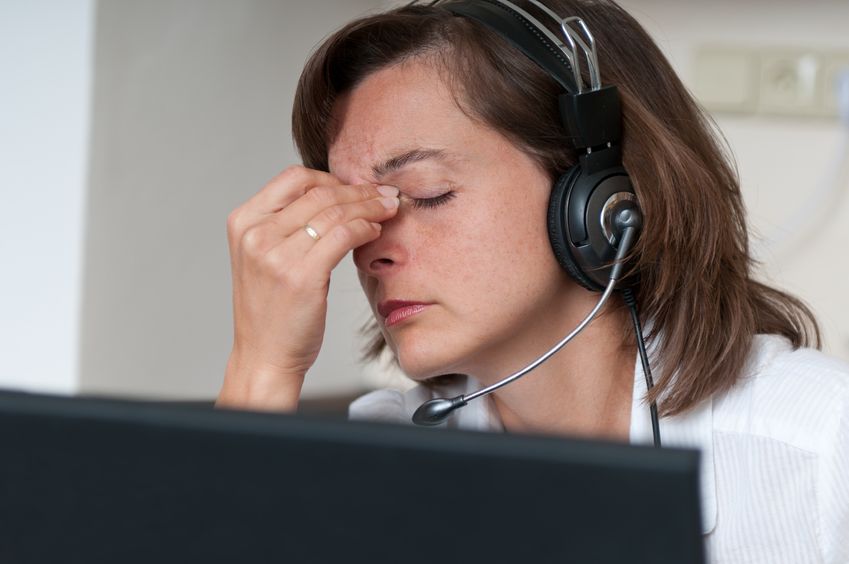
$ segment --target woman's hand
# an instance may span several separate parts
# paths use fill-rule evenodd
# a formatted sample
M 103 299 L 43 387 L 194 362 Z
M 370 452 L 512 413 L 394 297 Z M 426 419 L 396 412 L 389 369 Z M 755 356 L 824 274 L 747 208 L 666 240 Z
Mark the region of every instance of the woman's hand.
M 330 272 L 348 252 L 380 237 L 381 222 L 395 216 L 398 208 L 398 189 L 370 184 L 347 186 L 330 174 L 301 167 L 291 167 L 275 178 L 259 192 L 228 216 L 227 226 L 233 283 L 234 342 L 217 406 L 286 411 L 295 411 L 305 375 L 318 356 L 325 330 Z M 320 237 L 316 241 L 304 228 L 310 225 Z

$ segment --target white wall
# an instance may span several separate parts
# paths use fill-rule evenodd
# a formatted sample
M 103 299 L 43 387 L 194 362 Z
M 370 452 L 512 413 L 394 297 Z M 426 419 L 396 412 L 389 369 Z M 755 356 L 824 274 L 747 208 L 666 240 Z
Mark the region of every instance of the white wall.
M 38 2 L 6 0 L 0 2 L 0 191 L 0 380 L 0 386 L 71 394 L 77 387 L 78 332 L 81 288 L 83 215 L 88 153 L 90 92 L 94 4 L 92 0 L 45 0 Z

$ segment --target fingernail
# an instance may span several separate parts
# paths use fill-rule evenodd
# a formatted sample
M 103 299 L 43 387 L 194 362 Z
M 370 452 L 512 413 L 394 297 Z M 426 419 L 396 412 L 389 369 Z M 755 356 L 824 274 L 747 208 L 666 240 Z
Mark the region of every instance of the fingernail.
M 380 223 L 372 222 L 371 223 L 372 227 L 374 227 L 377 231 L 381 231 L 382 230 L 382 226 Z
M 388 197 L 384 198 L 379 198 L 384 207 L 388 209 L 393 209 L 399 207 L 399 198 L 395 197 Z
M 389 197 L 393 197 L 398 196 L 400 192 L 397 187 L 389 186 L 378 186 L 377 190 L 383 195 Z

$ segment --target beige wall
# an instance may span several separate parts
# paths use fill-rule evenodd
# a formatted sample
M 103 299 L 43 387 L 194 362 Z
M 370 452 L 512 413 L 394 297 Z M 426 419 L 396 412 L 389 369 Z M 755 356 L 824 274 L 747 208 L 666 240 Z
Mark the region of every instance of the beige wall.
M 306 56 L 319 40 L 343 22 L 378 4 L 370 0 L 316 0 L 309 2 L 257 0 L 160 0 L 152 2 L 109 0 L 97 4 L 93 125 L 87 213 L 81 336 L 80 388 L 81 392 L 198 398 L 217 394 L 231 342 L 231 306 L 225 223 L 228 212 L 257 191 L 278 171 L 297 160 L 290 138 L 290 114 L 295 84 Z M 322 355 L 304 390 L 308 394 L 359 388 L 352 335 L 366 309 L 349 261 L 335 274 L 330 323 Z

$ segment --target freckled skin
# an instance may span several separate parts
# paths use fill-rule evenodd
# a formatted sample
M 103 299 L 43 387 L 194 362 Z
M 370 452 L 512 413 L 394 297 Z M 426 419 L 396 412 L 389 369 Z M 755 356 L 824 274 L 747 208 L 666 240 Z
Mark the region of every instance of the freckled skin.
M 366 79 L 336 110 L 342 124 L 329 152 L 331 172 L 347 183 L 372 182 L 371 165 L 414 147 L 439 148 L 457 157 L 453 162 L 424 161 L 409 166 L 382 181 L 399 187 L 403 193 L 412 197 L 439 195 L 449 183 L 456 185 L 457 198 L 435 209 L 413 209 L 406 200 L 397 218 L 385 223 L 381 239 L 355 250 L 355 259 L 365 292 L 372 303 L 390 298 L 437 302 L 424 315 L 385 332 L 405 371 L 412 376 L 422 378 L 453 371 L 485 374 L 506 344 L 510 344 L 518 333 L 535 334 L 533 326 L 550 327 L 562 324 L 547 317 L 564 308 L 551 305 L 566 302 L 575 289 L 562 273 L 549 248 L 544 222 L 550 186 L 548 176 L 528 157 L 499 134 L 470 120 L 457 106 L 433 69 L 424 64 L 408 64 L 381 71 Z
M 452 95 L 429 65 L 413 61 L 371 74 L 335 107 L 338 129 L 329 149 L 330 172 L 346 183 L 379 182 L 399 187 L 403 195 L 399 215 L 383 224 L 382 237 L 353 251 L 360 280 L 384 334 L 405 373 L 420 380 L 448 372 L 470 374 L 487 385 L 528 364 L 568 333 L 593 306 L 598 297 L 574 284 L 556 262 L 547 237 L 546 214 L 551 183 L 545 172 L 529 157 L 500 134 L 470 119 L 457 106 Z M 500 411 L 508 424 L 508 412 L 537 412 L 555 416 L 560 407 L 546 411 L 539 398 L 586 394 L 609 404 L 609 388 L 586 390 L 563 373 L 604 369 L 618 374 L 620 356 L 609 354 L 599 361 L 596 355 L 618 352 L 621 329 L 600 320 L 578 339 L 570 352 L 563 351 L 531 376 L 499 392 L 499 398 L 511 404 Z M 388 299 L 434 302 L 428 309 L 400 324 L 385 329 L 376 310 L 378 302 Z M 417 162 L 377 180 L 371 167 L 393 156 L 415 148 L 442 149 L 448 157 Z M 453 189 L 457 197 L 434 209 L 415 209 L 408 198 L 431 198 Z

